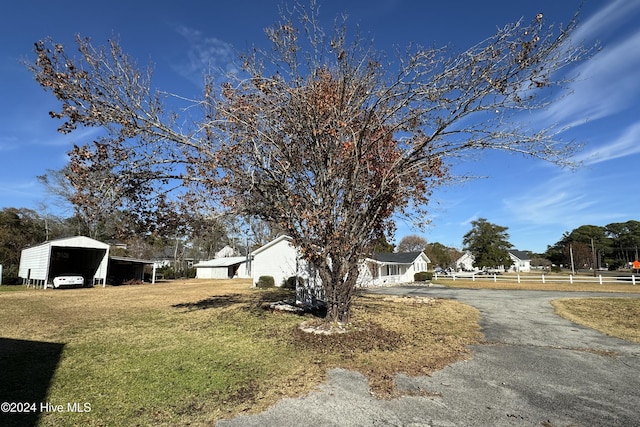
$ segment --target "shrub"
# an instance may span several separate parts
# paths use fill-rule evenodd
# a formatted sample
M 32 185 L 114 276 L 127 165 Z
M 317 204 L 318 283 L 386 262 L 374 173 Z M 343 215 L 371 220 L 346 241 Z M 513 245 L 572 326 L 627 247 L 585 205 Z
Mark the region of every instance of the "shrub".
M 156 274 L 160 274 L 162 275 L 164 279 L 175 279 L 176 277 L 176 273 L 173 267 L 166 265 L 168 266 L 163 266 L 157 269 Z
M 286 289 L 296 289 L 296 279 L 302 285 L 304 285 L 304 279 L 301 277 L 296 276 L 292 276 L 283 281 L 282 287 Z
M 273 277 L 271 276 L 260 276 L 256 284 L 256 287 L 261 288 L 268 288 L 273 287 L 275 286 L 275 282 Z
M 433 273 L 431 272 L 418 272 L 414 274 L 414 281 L 417 282 L 424 282 L 429 281 L 433 278 Z
M 554 265 L 551 268 L 551 272 L 556 273 L 560 273 L 562 272 L 562 268 L 560 266 Z

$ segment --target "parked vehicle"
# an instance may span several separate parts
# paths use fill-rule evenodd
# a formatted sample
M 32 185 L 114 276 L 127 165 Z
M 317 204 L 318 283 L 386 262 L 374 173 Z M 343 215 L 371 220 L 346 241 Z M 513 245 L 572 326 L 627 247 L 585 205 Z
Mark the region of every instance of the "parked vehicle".
M 64 274 L 56 276 L 53 280 L 53 288 L 68 287 L 80 287 L 84 286 L 84 277 L 80 275 L 76 274 Z

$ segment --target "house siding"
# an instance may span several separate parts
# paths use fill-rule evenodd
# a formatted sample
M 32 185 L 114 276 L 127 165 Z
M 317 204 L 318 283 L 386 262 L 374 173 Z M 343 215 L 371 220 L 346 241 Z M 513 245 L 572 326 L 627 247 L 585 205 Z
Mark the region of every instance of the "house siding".
M 300 275 L 298 261 L 298 255 L 296 250 L 290 243 L 290 239 L 282 239 L 253 252 L 252 269 L 253 282 L 254 287 L 261 276 L 269 276 L 273 277 L 276 286 L 281 286 L 286 279 L 297 274 Z
M 420 253 L 412 262 L 387 262 L 369 258 L 365 259 L 359 266 L 359 273 L 357 285 L 362 287 L 371 286 L 378 286 L 395 283 L 409 283 L 414 281 L 414 274 L 418 272 L 427 271 L 430 261 L 424 253 Z

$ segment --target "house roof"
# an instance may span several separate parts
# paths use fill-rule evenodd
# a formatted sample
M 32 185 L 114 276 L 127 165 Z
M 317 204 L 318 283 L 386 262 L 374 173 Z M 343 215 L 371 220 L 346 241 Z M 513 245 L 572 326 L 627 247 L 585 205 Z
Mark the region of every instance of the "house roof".
M 510 254 L 522 261 L 529 260 L 531 259 L 531 257 L 528 252 L 516 250 L 512 250 L 508 252 L 510 253 Z
M 116 256 L 110 256 L 109 259 L 112 260 L 121 262 L 125 263 L 140 264 L 154 264 L 154 261 L 128 257 Z
M 196 264 L 192 267 L 199 268 L 205 268 L 209 267 L 213 268 L 218 267 L 228 267 L 237 264 L 245 263 L 248 259 L 244 256 L 239 257 L 232 257 L 218 258 L 205 261 Z
M 282 235 L 277 238 L 266 244 L 257 249 L 252 252 L 251 251 L 251 255 L 255 255 L 260 253 L 277 244 L 284 240 L 291 242 L 292 238 L 286 235 Z
M 59 247 L 71 247 L 88 248 L 109 249 L 110 246 L 107 244 L 91 238 L 84 236 L 76 236 L 72 237 L 63 238 L 52 240 L 33 246 L 27 249 L 44 246 Z
M 371 256 L 370 259 L 380 262 L 384 263 L 407 264 L 412 264 L 423 252 L 405 252 L 403 253 L 377 253 Z

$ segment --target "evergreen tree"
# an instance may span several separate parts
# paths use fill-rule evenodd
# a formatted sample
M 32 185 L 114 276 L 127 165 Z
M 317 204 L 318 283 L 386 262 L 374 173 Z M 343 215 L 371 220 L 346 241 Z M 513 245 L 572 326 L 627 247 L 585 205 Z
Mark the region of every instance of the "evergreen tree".
M 482 268 L 503 266 L 506 270 L 512 263 L 508 250 L 514 246 L 508 242 L 509 235 L 507 231 L 509 228 L 490 223 L 485 218 L 481 218 L 472 222 L 472 229 L 464 235 L 463 242 L 465 249 L 471 252 L 475 259 L 474 263 L 476 267 Z

